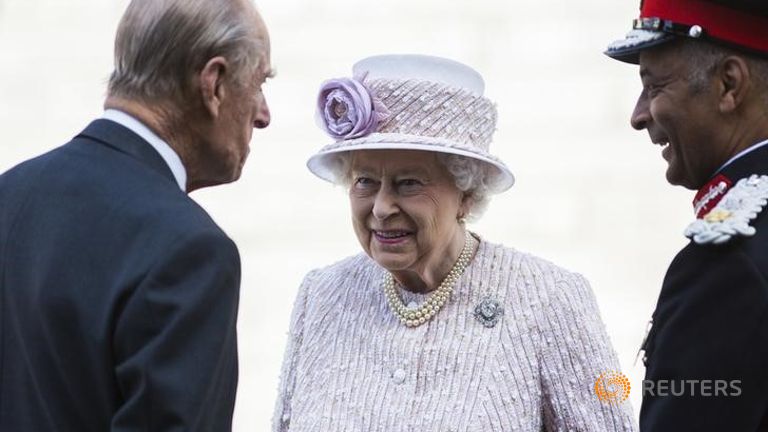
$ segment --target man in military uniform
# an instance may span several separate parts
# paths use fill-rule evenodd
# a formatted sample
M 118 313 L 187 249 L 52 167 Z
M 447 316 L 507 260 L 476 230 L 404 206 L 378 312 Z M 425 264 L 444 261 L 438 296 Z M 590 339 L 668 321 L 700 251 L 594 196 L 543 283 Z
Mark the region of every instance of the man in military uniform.
M 698 191 L 694 200 L 695 220 L 684 233 L 692 240 L 675 258 L 667 272 L 653 318 L 653 324 L 643 346 L 647 377 L 642 386 L 643 400 L 640 422 L 642 431 L 768 431 L 768 212 L 765 208 L 768 192 L 768 6 L 759 1 L 645 0 L 641 7 L 641 15 L 626 38 L 611 44 L 605 54 L 615 59 L 639 65 L 643 87 L 630 121 L 635 130 L 647 130 L 652 142 L 659 145 L 668 164 L 666 175 L 668 182 Z

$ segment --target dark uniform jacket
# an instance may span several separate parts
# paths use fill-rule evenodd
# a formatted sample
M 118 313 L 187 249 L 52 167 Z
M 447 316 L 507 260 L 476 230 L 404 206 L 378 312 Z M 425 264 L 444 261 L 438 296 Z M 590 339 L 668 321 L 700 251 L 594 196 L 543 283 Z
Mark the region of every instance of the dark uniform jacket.
M 236 246 L 195 202 L 181 191 L 166 163 L 148 143 L 117 122 L 97 120 L 71 142 L 42 156 L 23 163 L 0 176 L 0 432 L 229 431 L 237 381 L 236 318 L 239 291 L 240 265 Z
M 646 359 L 646 380 L 643 384 L 643 401 L 640 423 L 642 432 L 677 432 L 688 431 L 737 432 L 768 431 L 768 208 L 758 212 L 749 224 L 757 230 L 752 236 L 735 235 L 723 244 L 698 244 L 692 241 L 675 257 L 666 275 L 655 312 L 653 325 L 645 343 Z M 731 192 L 739 180 L 754 175 L 768 175 L 768 146 L 763 146 L 734 161 L 718 173 L 734 183 Z

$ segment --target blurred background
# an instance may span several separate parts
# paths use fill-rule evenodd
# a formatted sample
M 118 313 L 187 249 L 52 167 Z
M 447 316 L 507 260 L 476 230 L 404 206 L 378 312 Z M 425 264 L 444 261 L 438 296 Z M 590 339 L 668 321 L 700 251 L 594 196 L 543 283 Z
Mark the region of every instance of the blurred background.
M 630 399 L 638 415 L 643 365 L 633 363 L 669 261 L 686 242 L 682 232 L 692 216 L 692 192 L 666 185 L 660 149 L 629 126 L 629 117 L 640 88 L 637 68 L 610 60 L 601 53 L 609 42 L 626 34 L 639 8 L 638 0 L 481 0 L 390 0 L 383 2 L 356 0 L 261 0 L 257 2 L 272 36 L 272 61 L 279 75 L 265 87 L 273 118 L 270 128 L 254 133 L 250 158 L 240 182 L 191 194 L 240 246 L 243 268 L 239 334 L 241 375 L 234 427 L 236 431 L 267 430 L 272 413 L 290 313 L 299 282 L 306 272 L 360 251 L 351 227 L 345 191 L 314 178 L 305 167 L 306 158 L 329 140 L 313 123 L 315 91 L 325 78 L 350 76 L 352 63 L 368 55 L 388 53 L 422 53 L 448 57 L 475 67 L 486 79 L 486 95 L 498 103 L 499 125 L 491 150 L 507 162 L 517 176 L 517 183 L 509 192 L 495 197 L 484 217 L 469 227 L 487 239 L 544 257 L 564 267 L 583 273 L 592 282 L 605 324 L 633 389 Z M 99 115 L 112 65 L 112 47 L 116 26 L 128 0 L 0 0 L 0 172 L 64 143 Z

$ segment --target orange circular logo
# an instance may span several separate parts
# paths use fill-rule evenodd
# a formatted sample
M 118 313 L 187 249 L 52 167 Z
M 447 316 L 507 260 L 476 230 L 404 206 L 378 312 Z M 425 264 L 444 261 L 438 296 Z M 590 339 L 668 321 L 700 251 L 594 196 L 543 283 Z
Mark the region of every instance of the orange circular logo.
M 599 400 L 608 403 L 615 403 L 617 404 L 623 402 L 629 397 L 631 386 L 627 377 L 620 372 L 613 371 L 609 371 L 600 375 L 597 379 L 594 385 L 595 394 Z

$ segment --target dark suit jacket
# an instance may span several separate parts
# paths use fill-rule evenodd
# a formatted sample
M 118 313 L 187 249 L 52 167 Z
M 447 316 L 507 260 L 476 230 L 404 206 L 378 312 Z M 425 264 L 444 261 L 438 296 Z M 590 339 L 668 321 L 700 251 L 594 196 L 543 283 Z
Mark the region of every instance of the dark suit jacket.
M 686 431 L 739 432 L 768 431 L 768 207 L 750 223 L 757 231 L 753 237 L 735 237 L 721 245 L 700 245 L 692 242 L 676 256 L 666 275 L 654 315 L 654 323 L 646 343 L 646 379 L 653 383 L 655 396 L 645 391 L 640 421 L 642 432 L 682 432 Z M 753 174 L 768 175 L 768 147 L 762 147 L 735 161 L 720 172 L 734 182 Z M 666 388 L 664 397 L 658 394 L 658 382 L 673 381 L 674 388 Z M 711 380 L 709 384 L 692 384 L 687 380 Z M 720 390 L 715 389 L 715 380 L 720 380 Z M 649 390 L 651 383 L 644 383 Z
M 236 316 L 239 292 L 240 264 L 236 246 L 195 202 L 180 190 L 165 162 L 150 145 L 126 128 L 108 120 L 96 120 L 69 143 L 42 156 L 23 163 L 0 176 L 0 432 L 209 431 L 230 431 L 237 379 Z

